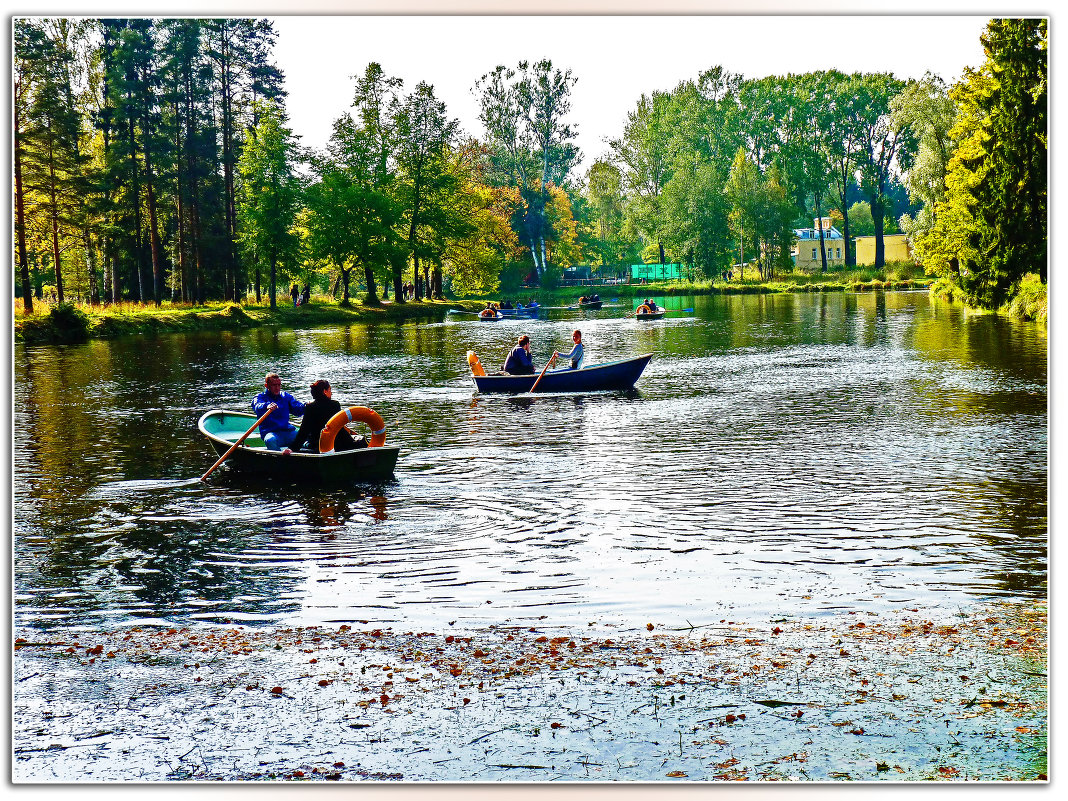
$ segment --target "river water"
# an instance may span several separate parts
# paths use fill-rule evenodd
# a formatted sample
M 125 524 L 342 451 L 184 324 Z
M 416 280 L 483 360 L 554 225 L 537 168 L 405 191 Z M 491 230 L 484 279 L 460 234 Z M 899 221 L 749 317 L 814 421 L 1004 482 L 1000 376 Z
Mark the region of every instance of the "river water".
M 1041 327 L 932 301 L 925 292 L 661 298 L 675 312 L 654 323 L 623 317 L 633 306 L 607 306 L 599 312 L 549 310 L 540 320 L 484 323 L 456 314 L 443 322 L 142 337 L 72 346 L 17 346 L 14 355 L 14 611 L 16 628 L 368 623 L 401 631 L 511 623 L 665 625 L 828 616 L 846 609 L 879 612 L 902 607 L 957 610 L 983 599 L 1043 597 L 1047 586 L 1047 340 Z M 196 430 L 197 418 L 208 408 L 246 409 L 268 369 L 281 373 L 285 388 L 306 399 L 309 382 L 326 376 L 343 405 L 370 405 L 387 421 L 387 442 L 402 446 L 395 480 L 378 485 L 320 489 L 249 480 L 224 469 L 199 482 L 216 457 Z M 498 365 L 519 334 L 530 333 L 539 369 L 553 349 L 566 350 L 574 327 L 583 329 L 588 364 L 652 351 L 653 360 L 631 393 L 483 397 L 474 391 L 464 355 L 473 348 L 488 367 Z

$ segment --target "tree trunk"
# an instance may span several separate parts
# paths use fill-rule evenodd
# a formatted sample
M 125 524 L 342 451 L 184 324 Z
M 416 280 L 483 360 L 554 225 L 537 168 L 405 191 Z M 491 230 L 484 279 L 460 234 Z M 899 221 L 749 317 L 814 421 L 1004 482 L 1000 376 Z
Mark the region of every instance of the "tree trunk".
M 15 104 L 14 133 L 14 166 L 15 182 L 16 230 L 20 276 L 22 285 L 24 306 L 26 313 L 33 313 L 33 304 L 25 237 L 25 220 L 24 193 L 22 183 L 22 149 L 19 135 L 20 127 L 18 104 Z
M 370 265 L 365 265 L 364 267 L 367 290 L 367 304 L 372 305 L 377 304 L 378 300 L 374 276 L 372 268 Z
M 128 118 L 130 142 L 130 152 L 132 183 L 131 189 L 134 199 L 133 206 L 134 210 L 135 264 L 138 292 L 137 302 L 144 302 L 144 295 L 142 270 L 143 266 L 143 249 L 141 235 L 141 219 L 139 174 L 133 115 L 129 114 Z
M 440 260 L 435 263 L 433 274 L 433 296 L 435 299 L 442 300 L 444 299 L 443 290 L 443 272 Z
M 84 248 L 87 273 L 88 297 L 89 303 L 95 306 L 99 304 L 99 297 L 97 279 L 95 265 L 95 258 L 88 218 L 87 217 L 83 231 L 83 244 Z
M 660 264 L 665 266 L 666 262 L 666 258 L 665 251 L 662 241 L 658 239 L 658 245 Z
M 875 262 L 874 266 L 876 270 L 882 270 L 885 265 L 885 246 L 883 236 L 883 230 L 884 210 L 881 196 L 871 196 L 871 209 L 873 221 L 875 228 Z
M 413 253 L 413 270 L 414 300 L 420 300 L 422 297 L 422 291 L 420 275 L 420 263 L 418 255 Z
M 848 212 L 843 209 L 843 229 L 845 265 L 846 269 L 855 266 L 855 253 L 850 246 L 850 240 Z
M 224 272 L 224 293 L 228 300 L 234 300 L 232 288 L 235 284 L 233 275 L 236 269 L 236 260 L 234 248 L 237 237 L 236 230 L 236 208 L 234 174 L 233 111 L 233 82 L 228 25 L 224 21 L 220 39 L 220 79 L 221 85 L 223 161 L 225 196 L 225 215 L 228 238 L 226 251 L 227 261 Z M 273 309 L 275 301 L 272 282 L 272 291 L 271 304 Z
M 161 245 L 159 234 L 151 150 L 149 143 L 147 108 L 146 104 L 144 121 L 145 131 L 144 137 L 145 141 L 144 153 L 146 174 L 146 194 L 149 223 L 150 248 L 153 280 L 153 301 L 158 308 L 161 304 L 163 284 L 163 271 Z
M 339 280 L 342 285 L 343 295 L 342 300 L 340 305 L 345 306 L 350 305 L 350 296 L 349 291 L 350 275 L 351 269 L 341 268 L 339 278 Z M 332 293 L 336 291 L 338 281 L 335 281 L 335 287 Z
M 56 182 L 54 144 L 50 142 L 49 147 L 49 208 L 51 220 L 52 249 L 56 282 L 57 299 L 59 303 L 64 303 L 64 293 L 62 279 L 59 240 L 59 219 L 58 202 Z
M 269 288 L 270 308 L 273 310 L 277 308 L 276 301 L 276 287 L 277 265 L 277 259 L 273 250 L 270 255 L 270 274 L 269 279 L 270 281 Z
M 820 273 L 825 273 L 827 270 L 827 264 L 824 231 L 822 221 L 820 197 L 819 193 L 814 193 L 814 202 L 819 233 L 821 265 Z

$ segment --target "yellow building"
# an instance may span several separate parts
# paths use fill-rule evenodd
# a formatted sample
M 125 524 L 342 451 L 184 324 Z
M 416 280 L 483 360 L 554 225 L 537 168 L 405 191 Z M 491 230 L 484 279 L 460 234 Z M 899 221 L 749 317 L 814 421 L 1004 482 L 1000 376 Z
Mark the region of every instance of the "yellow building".
M 915 263 L 915 260 L 905 234 L 884 234 L 884 263 L 901 262 Z M 859 236 L 855 238 L 856 258 L 856 265 L 861 266 L 875 265 L 875 244 L 876 236 Z
M 842 234 L 832 225 L 829 217 L 813 219 L 813 228 L 795 229 L 796 243 L 792 249 L 791 256 L 796 266 L 805 272 L 814 272 L 822 268 L 823 263 L 820 254 L 820 228 L 823 228 L 823 245 L 826 252 L 828 269 L 840 269 L 844 266 L 845 252 L 845 242 Z

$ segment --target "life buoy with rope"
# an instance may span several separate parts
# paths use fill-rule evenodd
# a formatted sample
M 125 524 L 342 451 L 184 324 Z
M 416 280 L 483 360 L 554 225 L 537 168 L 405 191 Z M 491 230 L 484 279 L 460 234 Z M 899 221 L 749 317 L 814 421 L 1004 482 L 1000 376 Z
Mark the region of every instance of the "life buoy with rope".
M 496 318 L 497 314 L 496 310 L 491 309 L 487 308 L 480 312 L 480 317 L 488 319 L 491 318 Z
M 473 375 L 478 376 L 485 376 L 486 373 L 479 359 L 474 351 L 467 351 L 467 357 L 469 366 Z
M 641 314 L 647 314 L 652 312 L 649 306 L 643 304 L 637 308 L 635 312 L 636 315 Z
M 368 442 L 368 447 L 381 447 L 385 442 L 385 424 L 383 418 L 376 412 L 368 407 L 360 406 L 355 406 L 343 409 L 330 418 L 320 435 L 319 442 L 319 453 L 332 453 L 334 449 L 335 438 L 340 431 L 348 422 L 361 422 L 367 425 L 371 430 L 371 436 Z

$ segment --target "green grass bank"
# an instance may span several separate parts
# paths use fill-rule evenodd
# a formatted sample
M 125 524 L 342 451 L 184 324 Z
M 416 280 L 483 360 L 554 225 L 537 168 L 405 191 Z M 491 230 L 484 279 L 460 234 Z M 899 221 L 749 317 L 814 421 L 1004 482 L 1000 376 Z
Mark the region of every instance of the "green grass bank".
M 543 306 L 573 305 L 580 296 L 596 292 L 604 300 L 647 297 L 787 293 L 862 292 L 929 288 L 937 297 L 956 302 L 961 300 L 942 282 L 936 282 L 913 265 L 890 265 L 881 272 L 868 268 L 818 275 L 791 273 L 766 282 L 748 276 L 727 281 L 671 282 L 565 287 L 549 290 L 522 289 L 512 292 L 504 290 L 490 296 L 367 305 L 357 302 L 345 307 L 328 298 L 314 298 L 310 304 L 295 309 L 286 301 L 272 310 L 267 304 L 223 302 L 194 306 L 166 302 L 159 306 L 125 303 L 97 306 L 65 303 L 53 306 L 39 302 L 33 314 L 26 315 L 16 298 L 13 317 L 13 333 L 15 342 L 65 344 L 127 336 L 203 331 L 231 331 L 266 326 L 295 329 L 335 325 L 413 320 L 440 321 L 453 309 L 478 312 L 488 300 L 536 298 Z M 1046 287 L 1034 276 L 1027 276 L 1016 298 L 997 313 L 1044 323 L 1047 318 Z

